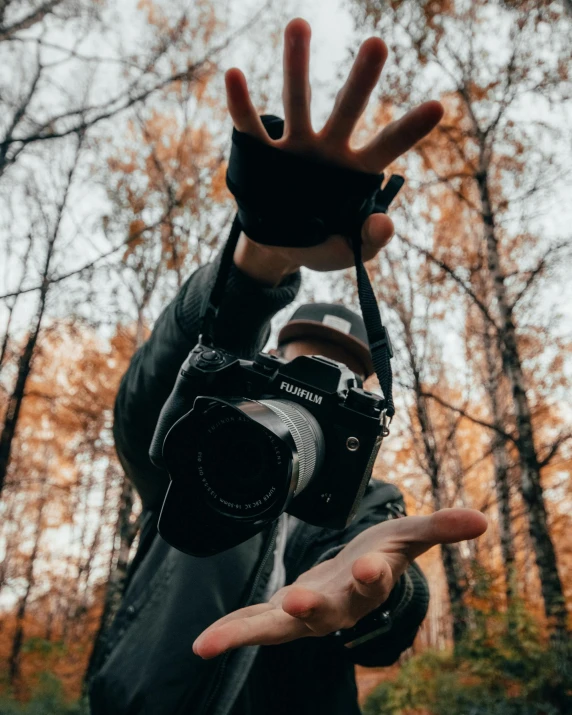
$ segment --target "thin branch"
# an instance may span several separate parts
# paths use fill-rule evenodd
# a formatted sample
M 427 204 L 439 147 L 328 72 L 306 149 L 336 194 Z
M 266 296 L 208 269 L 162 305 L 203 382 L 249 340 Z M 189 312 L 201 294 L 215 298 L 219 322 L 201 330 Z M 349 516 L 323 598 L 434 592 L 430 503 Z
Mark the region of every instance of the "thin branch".
M 21 289 L 23 282 L 25 279 L 30 255 L 33 243 L 33 237 L 31 233 L 28 236 L 28 243 L 22 262 L 23 266 L 23 270 L 19 280 L 18 292 L 11 303 L 8 307 L 8 318 L 0 352 L 0 372 L 4 364 L 4 360 L 7 353 L 10 336 L 11 325 L 16 305 Z
M 29 28 L 41 21 L 49 14 L 50 14 L 57 5 L 61 4 L 63 0 L 49 0 L 47 2 L 37 8 L 24 18 L 7 27 L 0 27 L 0 41 L 10 40 L 15 33 Z
M 424 397 L 435 400 L 437 402 L 448 409 L 459 414 L 474 423 L 487 429 L 498 433 L 505 440 L 510 441 L 515 444 L 517 443 L 517 438 L 506 432 L 498 426 L 480 419 L 470 414 L 460 407 L 453 405 L 434 393 L 423 391 L 420 394 Z
M 67 57 L 62 60 L 58 60 L 57 63 L 68 60 L 72 57 L 84 62 L 94 62 L 99 64 L 104 63 L 118 64 L 127 67 L 131 67 L 135 69 L 140 69 L 140 66 L 134 61 L 128 59 L 115 57 L 108 57 L 96 55 L 85 55 L 71 48 L 45 41 L 40 38 L 24 37 L 13 38 L 15 42 L 26 43 L 34 43 L 41 47 L 66 53 Z M 46 66 L 55 66 L 56 63 L 52 63 Z
M 556 455 L 561 446 L 571 439 L 572 439 L 572 431 L 567 433 L 562 433 L 553 443 L 544 458 L 539 462 L 539 466 L 541 469 L 547 466 Z
M 12 134 L 17 127 L 20 121 L 23 117 L 32 99 L 37 87 L 38 82 L 41 76 L 43 68 L 38 54 L 37 70 L 31 83 L 28 92 L 15 112 L 12 121 L 6 131 L 5 137 L 0 145 L 0 170 L 4 163 L 9 147 L 9 143 L 12 138 Z
M 400 239 L 413 249 L 427 258 L 431 262 L 452 278 L 475 303 L 489 323 L 496 328 L 498 328 L 486 305 L 482 302 L 474 292 L 456 272 L 450 266 L 440 259 L 436 258 L 430 251 L 422 248 L 400 234 Z
M 435 183 L 445 184 L 451 192 L 455 194 L 459 200 L 467 204 L 469 208 L 480 214 L 480 209 L 471 202 L 469 198 L 462 194 L 452 183 L 451 179 L 465 177 L 474 177 L 474 174 L 470 174 L 466 172 L 461 172 L 445 176 L 440 175 L 435 168 L 431 159 L 422 146 L 418 150 L 418 151 L 437 178 L 437 182 L 430 182 Z
M 546 266 L 547 259 L 551 254 L 570 247 L 570 242 L 564 242 L 550 247 L 541 258 L 535 268 L 528 272 L 529 274 L 528 278 L 525 284 L 513 300 L 510 306 L 510 310 L 513 311 L 516 306 L 524 296 L 525 294 L 543 271 Z
M 86 271 L 90 269 L 100 261 L 112 255 L 129 244 L 147 231 L 153 230 L 162 224 L 168 216 L 167 212 L 153 224 L 147 226 L 135 232 L 118 245 L 85 264 L 79 268 L 57 276 L 48 279 L 48 284 L 55 284 Z M 0 295 L 0 300 L 4 300 L 41 289 L 43 285 L 43 283 L 20 290 Z
M 211 57 L 221 53 L 232 41 L 234 37 L 238 36 L 250 26 L 255 23 L 258 17 L 272 4 L 272 0 L 268 0 L 249 21 L 228 36 L 223 42 L 207 53 L 206 57 L 175 74 L 157 83 L 153 87 L 137 93 L 118 107 L 110 108 L 125 96 L 125 92 L 102 105 L 74 110 L 49 119 L 33 134 L 26 137 L 9 139 L 8 145 L 16 143 L 20 144 L 19 149 L 9 158 L 9 163 L 13 163 L 18 155 L 28 144 L 43 140 L 62 138 L 71 134 L 86 130 L 102 121 L 113 117 L 140 102 L 145 101 L 148 97 L 172 83 L 181 80 L 192 80 L 193 76 Z M 83 119 L 68 129 L 57 131 L 44 131 L 63 119 L 79 116 Z M 85 118 L 85 113 L 96 109 L 102 110 L 89 120 Z M 173 39 L 169 38 L 160 49 L 161 54 L 172 44 Z M 134 87 L 142 76 L 151 69 L 152 65 L 145 68 L 136 82 L 130 86 Z M 185 25 L 182 17 L 177 26 L 181 28 Z M 0 151 L 3 147 L 4 141 L 0 145 Z
M 172 83 L 182 79 L 190 79 L 195 68 L 194 64 L 192 67 L 169 77 L 149 89 L 139 93 L 125 101 L 121 106 L 101 112 L 90 119 L 84 119 L 65 130 L 42 133 L 42 130 L 68 116 L 85 115 L 86 109 L 84 108 L 52 118 L 37 132 L 26 137 L 7 139 L 0 143 L 0 151 L 12 144 L 18 143 L 20 146 L 15 154 L 9 158 L 9 163 L 13 163 L 24 147 L 31 143 L 39 141 L 61 138 L 89 129 L 102 121 L 113 117 L 140 102 L 145 101 L 148 97 Z M 114 102 L 110 102 L 106 105 L 109 107 Z

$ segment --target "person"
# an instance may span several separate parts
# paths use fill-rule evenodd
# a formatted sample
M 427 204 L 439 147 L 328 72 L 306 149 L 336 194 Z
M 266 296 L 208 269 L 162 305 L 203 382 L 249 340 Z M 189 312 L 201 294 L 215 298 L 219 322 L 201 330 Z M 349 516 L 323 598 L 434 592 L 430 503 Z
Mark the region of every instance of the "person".
M 192 557 L 169 546 L 157 532 L 157 519 L 170 477 L 150 462 L 148 452 L 159 414 L 173 386 L 181 365 L 198 340 L 199 322 L 219 267 L 221 253 L 210 263 L 197 268 L 160 316 L 149 339 L 134 355 L 120 385 L 114 409 L 114 437 L 121 464 L 141 497 L 143 508 L 140 542 L 129 571 L 122 602 L 107 636 L 106 647 L 89 689 L 92 715 L 266 715 L 282 713 L 344 715 L 360 713 L 353 665 L 380 666 L 392 664 L 412 642 L 428 608 L 428 584 L 414 559 L 434 545 L 475 538 L 487 528 L 484 516 L 471 509 L 446 509 L 429 516 L 405 516 L 404 498 L 393 484 L 370 480 L 355 518 L 344 530 L 320 528 L 282 513 L 270 539 L 270 527 L 243 543 L 209 558 Z M 380 171 L 429 132 L 442 117 L 442 106 L 428 101 L 391 124 L 361 150 L 349 149 L 349 138 L 380 73 L 388 51 L 379 38 L 365 40 L 325 127 L 316 135 L 310 126 L 308 68 L 310 25 L 299 17 L 286 26 L 284 62 L 284 135 L 275 145 L 285 150 L 304 151 L 366 171 Z M 257 244 L 241 233 L 215 326 L 215 344 L 242 358 L 252 358 L 268 341 L 272 316 L 295 300 L 301 283 L 301 266 L 320 271 L 338 270 L 353 265 L 353 254 L 344 236 L 333 236 L 314 248 L 290 249 Z M 342 362 L 364 378 L 373 372 L 362 318 L 340 305 L 308 304 L 300 307 L 280 331 L 278 348 L 287 360 L 303 354 L 318 354 Z M 227 102 L 235 127 L 270 142 L 251 102 L 242 72 L 234 68 L 226 73 Z M 387 216 L 375 213 L 363 224 L 363 260 L 374 258 L 390 238 L 393 224 Z

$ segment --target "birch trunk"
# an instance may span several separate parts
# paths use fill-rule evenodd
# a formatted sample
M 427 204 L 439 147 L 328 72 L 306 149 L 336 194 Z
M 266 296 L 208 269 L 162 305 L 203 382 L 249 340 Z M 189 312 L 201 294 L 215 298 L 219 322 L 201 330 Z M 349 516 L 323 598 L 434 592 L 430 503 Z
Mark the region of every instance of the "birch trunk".
M 516 444 L 519 456 L 521 475 L 520 487 L 527 510 L 530 532 L 540 577 L 545 613 L 550 626 L 557 637 L 565 637 L 567 632 L 567 612 L 553 543 L 548 528 L 547 515 L 541 483 L 540 466 L 535 446 L 530 406 L 526 391 L 526 383 L 519 352 L 515 324 L 502 270 L 496 226 L 489 193 L 487 153 L 483 146 L 480 159 L 480 170 L 476 177 L 480 194 L 488 267 L 500 318 L 498 329 L 498 339 L 504 372 L 510 384 L 513 406 L 518 433 Z
M 16 628 L 12 642 L 12 646 L 9 659 L 9 681 L 11 685 L 15 684 L 20 675 L 21 655 L 22 646 L 24 641 L 24 621 L 29 600 L 32 591 L 34 587 L 34 567 L 39 549 L 39 545 L 42 534 L 42 525 L 43 513 L 47 498 L 47 489 L 45 483 L 42 488 L 36 521 L 34 539 L 34 545 L 29 560 L 26 571 L 26 578 L 27 582 L 25 591 L 19 602 L 16 619 Z
M 20 356 L 15 386 L 8 400 L 5 413 L 4 423 L 0 436 L 0 495 L 3 489 L 10 461 L 11 450 L 24 397 L 27 381 L 32 368 L 32 364 L 38 337 L 42 324 L 50 282 L 50 275 L 53 257 L 61 223 L 65 210 L 75 171 L 77 166 L 82 144 L 82 137 L 79 137 L 74 161 L 67 174 L 67 179 L 62 198 L 57 207 L 57 213 L 55 221 L 48 238 L 46 254 L 42 270 L 40 296 L 33 329 L 29 333 L 26 343 Z
M 498 371 L 496 367 L 493 339 L 489 332 L 488 327 L 484 325 L 484 343 L 487 373 L 485 382 L 485 386 L 491 410 L 493 424 L 497 429 L 492 439 L 491 447 L 493 460 L 495 487 L 499 518 L 499 527 L 502 559 L 505 573 L 505 588 L 507 604 L 512 600 L 513 594 L 515 558 L 514 536 L 512 527 L 509 476 L 509 468 L 510 462 L 506 443 L 501 434 L 504 426 L 499 401 Z
M 447 585 L 452 618 L 453 640 L 457 645 L 466 633 L 468 625 L 468 612 L 464 600 L 467 580 L 462 561 L 457 544 L 442 544 L 440 547 Z M 421 428 L 425 454 L 431 485 L 431 489 L 435 510 L 443 508 L 440 467 L 436 450 L 430 438 L 430 419 L 424 397 L 421 394 L 420 384 L 417 393 L 417 413 Z

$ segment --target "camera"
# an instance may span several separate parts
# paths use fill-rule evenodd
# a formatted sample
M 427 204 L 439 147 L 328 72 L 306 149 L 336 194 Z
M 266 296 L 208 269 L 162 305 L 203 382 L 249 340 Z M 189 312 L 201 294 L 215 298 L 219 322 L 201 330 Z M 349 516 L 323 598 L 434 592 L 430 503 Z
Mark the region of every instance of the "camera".
M 171 546 L 194 556 L 211 556 L 238 544 L 258 533 L 285 512 L 318 526 L 341 530 L 352 521 L 370 476 L 385 430 L 383 397 L 364 390 L 361 378 L 343 364 L 321 356 L 300 356 L 290 361 L 261 351 L 252 361 L 239 358 L 219 348 L 199 343 L 183 363 L 173 390 L 161 413 L 150 450 L 151 460 L 167 469 L 171 479 L 158 522 L 159 533 Z

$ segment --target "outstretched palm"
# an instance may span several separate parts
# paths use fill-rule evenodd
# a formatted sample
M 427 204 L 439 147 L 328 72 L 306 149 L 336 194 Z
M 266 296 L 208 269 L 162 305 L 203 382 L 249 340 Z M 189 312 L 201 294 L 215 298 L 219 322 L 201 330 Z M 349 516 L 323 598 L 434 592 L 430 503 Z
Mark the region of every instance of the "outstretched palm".
M 430 516 L 414 516 L 385 522 L 369 528 L 357 536 L 333 558 L 318 565 L 303 574 L 292 584 L 281 589 L 266 603 L 254 605 L 236 611 L 220 619 L 204 631 L 195 642 L 192 650 L 206 660 L 238 646 L 280 644 L 303 637 L 322 636 L 337 630 L 350 627 L 385 601 L 397 580 L 415 558 L 436 544 L 456 542 L 477 537 L 487 529 L 486 518 L 478 511 L 467 509 L 443 509 Z
M 295 18 L 286 26 L 284 40 L 284 73 L 283 98 L 285 118 L 283 137 L 277 140 L 270 139 L 251 100 L 244 75 L 238 68 L 230 68 L 225 75 L 228 108 L 236 128 L 278 148 L 298 153 L 316 156 L 353 169 L 377 174 L 432 130 L 444 114 L 440 102 L 432 101 L 421 104 L 384 128 L 364 146 L 354 150 L 350 146 L 351 135 L 368 102 L 371 93 L 378 81 L 388 53 L 385 43 L 378 37 L 368 38 L 361 46 L 346 83 L 339 92 L 332 112 L 323 128 L 317 133 L 313 131 L 310 113 L 311 90 L 309 82 L 310 26 L 303 18 Z M 353 265 L 353 254 L 344 236 L 335 235 L 319 246 L 301 249 L 283 249 L 271 248 L 272 255 L 283 254 L 284 261 L 294 268 L 302 266 L 321 271 L 336 270 Z M 374 214 L 365 221 L 362 233 L 364 260 L 372 259 L 389 240 L 393 232 L 393 222 L 384 214 Z

